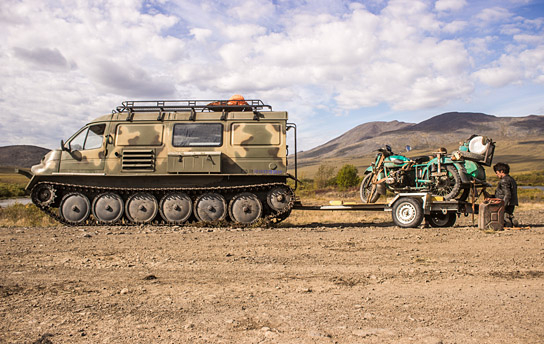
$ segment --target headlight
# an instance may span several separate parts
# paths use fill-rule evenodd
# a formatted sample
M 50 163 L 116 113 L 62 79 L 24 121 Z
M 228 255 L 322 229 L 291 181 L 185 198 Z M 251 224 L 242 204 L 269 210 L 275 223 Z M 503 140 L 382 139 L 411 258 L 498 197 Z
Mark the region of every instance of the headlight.
M 459 151 L 456 151 L 452 154 L 451 159 L 451 160 L 455 161 L 460 160 L 462 159 L 461 155 Z

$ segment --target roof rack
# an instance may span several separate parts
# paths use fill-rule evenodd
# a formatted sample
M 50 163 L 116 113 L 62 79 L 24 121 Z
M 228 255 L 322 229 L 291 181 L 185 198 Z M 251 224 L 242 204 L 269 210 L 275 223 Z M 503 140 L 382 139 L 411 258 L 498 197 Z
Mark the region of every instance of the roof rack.
M 194 112 L 199 109 L 202 112 L 219 112 L 242 111 L 253 112 L 265 109 L 273 110 L 271 106 L 264 104 L 261 100 L 251 99 L 243 100 L 162 100 L 140 101 L 124 101 L 121 106 L 116 107 L 111 113 L 117 113 L 128 112 L 131 114 L 135 112 L 165 112 L 188 111 Z

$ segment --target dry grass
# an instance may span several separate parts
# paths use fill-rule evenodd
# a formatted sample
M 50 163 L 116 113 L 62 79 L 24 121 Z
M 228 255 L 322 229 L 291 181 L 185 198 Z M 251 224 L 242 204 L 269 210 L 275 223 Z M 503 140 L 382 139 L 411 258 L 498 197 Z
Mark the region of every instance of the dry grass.
M 16 204 L 5 208 L 0 208 L 0 227 L 48 227 L 57 226 L 60 224 L 41 211 L 33 204 L 24 205 L 20 204 Z
M 321 225 L 320 224 L 344 226 L 348 226 L 364 224 L 374 224 L 378 223 L 391 222 L 391 215 L 389 212 L 373 211 L 326 211 L 294 210 L 289 217 L 282 224 L 282 226 Z M 328 205 L 330 200 L 349 202 L 360 202 L 358 191 L 354 189 L 345 192 L 341 192 L 334 190 L 325 190 L 317 191 L 312 195 L 306 195 L 301 198 L 303 205 Z M 377 202 L 385 202 L 384 197 Z
M 324 225 L 351 226 L 365 224 L 373 224 L 391 222 L 391 215 L 389 212 L 363 211 L 318 211 L 296 210 L 282 223 L 282 226 Z
M 29 179 L 22 175 L 13 173 L 0 173 L 0 183 L 13 184 L 24 186 L 28 183 Z

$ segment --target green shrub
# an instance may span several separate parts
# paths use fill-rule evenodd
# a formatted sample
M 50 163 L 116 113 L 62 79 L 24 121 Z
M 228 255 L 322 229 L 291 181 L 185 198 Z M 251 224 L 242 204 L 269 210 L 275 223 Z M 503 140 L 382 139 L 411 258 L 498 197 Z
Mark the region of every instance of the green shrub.
M 538 171 L 534 172 L 518 174 L 514 174 L 513 177 L 519 185 L 531 186 L 540 185 L 544 185 L 544 171 Z
M 518 196 L 519 202 L 526 203 L 537 203 L 544 202 L 544 191 L 539 189 L 523 189 L 518 187 Z
M 336 182 L 340 190 L 346 190 L 350 188 L 358 185 L 359 181 L 358 172 L 357 168 L 353 165 L 349 164 L 345 164 L 339 171 L 336 177 Z
M 320 165 L 314 177 L 314 185 L 315 189 L 322 189 L 328 186 L 334 185 L 335 184 L 334 173 L 335 167 L 326 165 Z
M 24 196 L 25 192 L 24 187 L 21 186 L 16 184 L 0 183 L 0 198 L 7 198 Z

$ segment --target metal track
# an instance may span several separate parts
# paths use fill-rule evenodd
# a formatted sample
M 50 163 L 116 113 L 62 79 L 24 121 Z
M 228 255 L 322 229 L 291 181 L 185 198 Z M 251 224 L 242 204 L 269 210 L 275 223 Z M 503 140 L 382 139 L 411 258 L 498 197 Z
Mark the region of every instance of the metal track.
M 86 196 L 91 200 L 90 194 L 96 195 L 106 192 L 112 192 L 121 196 L 126 195 L 130 195 L 139 192 L 147 192 L 153 194 L 160 201 L 159 195 L 165 195 L 171 192 L 182 192 L 191 195 L 195 195 L 207 192 L 216 192 L 222 194 L 230 193 L 251 192 L 267 191 L 275 187 L 285 187 L 291 195 L 290 202 L 284 211 L 278 212 L 274 212 L 262 218 L 269 222 L 276 223 L 281 221 L 288 217 L 294 205 L 295 197 L 293 190 L 286 183 L 269 183 L 235 186 L 172 188 L 115 188 L 92 186 L 85 186 L 72 184 L 53 182 L 40 182 L 35 185 L 31 192 L 31 198 L 33 203 L 46 214 L 60 223 L 69 226 L 121 226 L 142 225 L 139 223 L 130 222 L 124 215 L 118 221 L 110 223 L 104 223 L 97 220 L 91 215 L 84 223 L 75 224 L 68 222 L 55 211 L 56 208 L 50 207 L 49 204 L 45 205 L 36 198 L 35 190 L 40 186 L 49 185 L 55 188 L 56 192 L 62 195 L 72 192 L 78 192 Z M 148 225 L 190 225 L 191 223 L 186 222 L 182 224 L 177 224 L 166 221 L 157 215 L 158 220 L 151 221 Z M 244 226 L 244 224 L 236 223 L 236 225 Z

